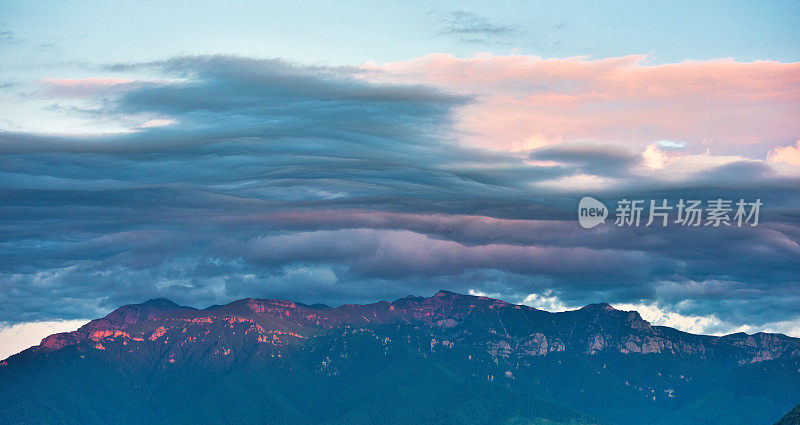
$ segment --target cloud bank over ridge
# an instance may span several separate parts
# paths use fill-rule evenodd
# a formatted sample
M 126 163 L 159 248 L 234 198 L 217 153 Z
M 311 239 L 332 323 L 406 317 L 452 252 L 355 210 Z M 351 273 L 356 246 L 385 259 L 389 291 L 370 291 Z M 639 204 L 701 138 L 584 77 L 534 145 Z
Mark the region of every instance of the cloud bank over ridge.
M 129 126 L 125 132 L 85 134 L 0 133 L 0 251 L 0 321 L 9 323 L 93 317 L 119 305 L 161 296 L 198 307 L 244 297 L 274 297 L 335 304 L 432 293 L 439 289 L 484 291 L 520 303 L 539 293 L 572 307 L 596 301 L 650 306 L 692 317 L 715 315 L 707 332 L 775 326 L 791 329 L 800 317 L 800 215 L 800 173 L 791 160 L 800 114 L 798 63 L 716 61 L 644 67 L 642 57 L 547 60 L 529 57 L 480 57 L 467 60 L 441 55 L 395 64 L 346 67 L 302 66 L 281 61 L 222 56 L 181 57 L 157 62 L 113 65 L 105 71 L 113 77 L 81 81 L 54 79 L 39 82 L 41 98 L 77 102 L 74 112 L 90 121 L 114 118 Z M 580 228 L 574 214 L 579 198 L 587 194 L 609 201 L 621 198 L 761 199 L 765 205 L 759 227 L 752 228 L 616 228 L 608 224 L 588 231 Z

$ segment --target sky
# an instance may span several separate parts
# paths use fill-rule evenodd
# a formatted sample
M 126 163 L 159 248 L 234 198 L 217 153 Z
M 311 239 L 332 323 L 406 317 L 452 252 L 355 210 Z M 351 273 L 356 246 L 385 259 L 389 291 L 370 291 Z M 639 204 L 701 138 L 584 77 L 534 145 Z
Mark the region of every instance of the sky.
M 84 2 L 8 1 L 0 4 L 0 291 L 0 358 L 19 351 L 52 332 L 72 329 L 119 306 L 161 296 L 197 308 L 252 296 L 337 305 L 436 293 L 440 289 L 492 296 L 556 312 L 599 301 L 639 312 L 649 321 L 697 333 L 780 332 L 800 337 L 800 6 L 797 2 L 496 2 L 321 2 Z M 615 226 L 613 212 L 621 199 L 678 203 L 681 199 L 762 201 L 758 225 L 687 227 L 671 221 L 668 226 Z M 613 214 L 605 223 L 587 230 L 579 225 L 576 206 L 584 195 L 601 200 Z

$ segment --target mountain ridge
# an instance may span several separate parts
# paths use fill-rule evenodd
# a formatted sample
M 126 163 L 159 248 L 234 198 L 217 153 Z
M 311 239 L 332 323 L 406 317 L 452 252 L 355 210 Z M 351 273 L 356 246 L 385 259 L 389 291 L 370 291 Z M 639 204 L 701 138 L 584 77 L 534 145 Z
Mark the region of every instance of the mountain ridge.
M 241 415 L 267 415 L 266 406 L 285 415 L 275 423 L 406 423 L 404 417 L 384 406 L 388 399 L 411 403 L 417 423 L 441 423 L 448 410 L 462 412 L 460 423 L 483 423 L 474 409 L 496 411 L 486 400 L 505 407 L 494 416 L 499 424 L 514 420 L 509 411 L 519 416 L 521 423 L 625 423 L 771 424 L 800 401 L 800 339 L 778 334 L 697 335 L 650 324 L 634 311 L 617 310 L 606 303 L 591 304 L 580 309 L 554 313 L 487 297 L 441 291 L 430 297 L 409 297 L 360 305 L 312 306 L 287 300 L 246 298 L 203 309 L 181 306 L 163 298 L 123 306 L 75 331 L 47 336 L 42 343 L 0 362 L 0 382 L 25 382 L 19 393 L 0 393 L 15 400 L 11 409 L 0 408 L 0 418 L 32 420 L 25 412 L 32 399 L 58 413 L 80 405 L 97 415 L 97 423 L 108 423 L 110 413 L 91 407 L 91 401 L 112 391 L 152 417 L 142 418 L 131 412 L 131 422 L 179 423 L 185 414 L 197 423 L 216 423 L 192 416 L 191 409 L 203 409 L 196 400 L 211 396 L 197 391 L 207 387 L 214 397 L 233 404 Z M 106 383 L 64 405 L 53 387 L 82 394 L 87 390 L 70 386 L 68 376 L 79 376 L 94 382 L 101 375 Z M 325 406 L 313 405 L 302 389 L 289 384 L 295 380 L 332 400 Z M 721 422 L 711 414 L 716 409 L 727 409 L 739 416 Z M 430 403 L 445 399 L 448 408 L 431 417 Z M 243 399 L 259 401 L 241 412 Z M 86 417 L 76 423 L 96 423 Z M 133 383 L 121 389 L 117 382 Z M 474 388 L 475 395 L 462 392 Z
M 701 340 L 706 344 L 717 344 L 721 341 L 731 341 L 731 345 L 751 347 L 757 352 L 749 359 L 740 359 L 744 364 L 782 357 L 784 351 L 774 345 L 784 343 L 791 356 L 800 356 L 800 339 L 777 333 L 758 332 L 751 334 L 740 332 L 719 336 L 696 334 L 665 326 L 654 326 L 642 318 L 638 312 L 618 310 L 606 302 L 590 304 L 578 309 L 559 312 L 551 312 L 524 305 L 512 304 L 502 300 L 484 296 L 461 294 L 441 289 L 431 297 L 406 296 L 392 302 L 382 301 L 366 304 L 346 304 L 336 307 L 325 306 L 320 308 L 287 300 L 248 298 L 233 301 L 224 305 L 217 305 L 202 309 L 179 305 L 165 298 L 154 298 L 139 304 L 131 304 L 120 307 L 102 318 L 93 320 L 75 331 L 54 334 L 44 338 L 40 344 L 31 348 L 59 349 L 87 338 L 131 336 L 121 332 L 131 325 L 139 324 L 153 318 L 155 314 L 197 314 L 197 318 L 222 313 L 231 316 L 247 316 L 256 313 L 283 319 L 284 315 L 300 320 L 297 314 L 291 315 L 289 310 L 306 309 L 316 318 L 315 326 L 354 325 L 371 323 L 363 313 L 371 311 L 377 323 L 395 320 L 425 320 L 426 315 L 434 315 L 446 325 L 456 318 L 464 316 L 464 303 L 474 308 L 511 308 L 543 313 L 552 317 L 583 319 L 582 313 L 615 315 L 634 329 L 642 331 L 655 331 L 654 336 L 664 332 L 690 339 Z M 629 352 L 634 350 L 651 352 L 662 347 L 632 344 L 623 349 Z M 451 304 L 458 304 L 461 310 L 450 317 L 455 312 L 443 310 Z M 595 350 L 606 342 L 597 340 L 593 346 Z M 400 308 L 418 304 L 410 310 Z M 393 314 L 396 310 L 407 314 Z

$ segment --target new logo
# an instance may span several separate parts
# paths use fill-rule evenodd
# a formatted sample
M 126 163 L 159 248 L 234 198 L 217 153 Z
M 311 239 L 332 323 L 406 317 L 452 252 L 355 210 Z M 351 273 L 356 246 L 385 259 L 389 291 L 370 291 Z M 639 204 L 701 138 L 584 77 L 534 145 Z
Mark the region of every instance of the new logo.
M 579 203 L 578 210 L 578 217 L 579 223 L 582 227 L 587 229 L 592 228 L 600 224 L 605 222 L 605 220 L 608 215 L 608 209 L 599 201 L 591 197 L 582 197 Z

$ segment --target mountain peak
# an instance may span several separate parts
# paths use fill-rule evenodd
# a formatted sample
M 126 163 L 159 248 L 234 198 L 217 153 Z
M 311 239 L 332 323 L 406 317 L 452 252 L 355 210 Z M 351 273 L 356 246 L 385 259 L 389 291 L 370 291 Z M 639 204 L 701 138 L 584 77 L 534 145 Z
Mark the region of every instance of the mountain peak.
M 179 305 L 165 298 L 154 298 L 139 304 L 129 304 L 116 309 L 103 318 L 94 320 L 81 327 L 79 330 L 89 332 L 96 330 L 123 330 L 132 325 L 157 318 L 161 317 L 177 310 L 196 310 L 193 308 Z
M 603 302 L 599 303 L 595 303 L 587 305 L 581 308 L 580 310 L 595 310 L 614 311 L 618 311 L 612 306 L 606 302 Z
M 162 309 L 167 309 L 186 308 L 168 299 L 163 297 L 159 297 L 148 300 L 137 305 L 143 307 L 148 307 Z
M 436 298 L 441 298 L 445 297 L 450 298 L 466 298 L 471 296 L 463 294 L 462 294 L 446 290 L 440 290 L 434 294 L 433 297 Z

